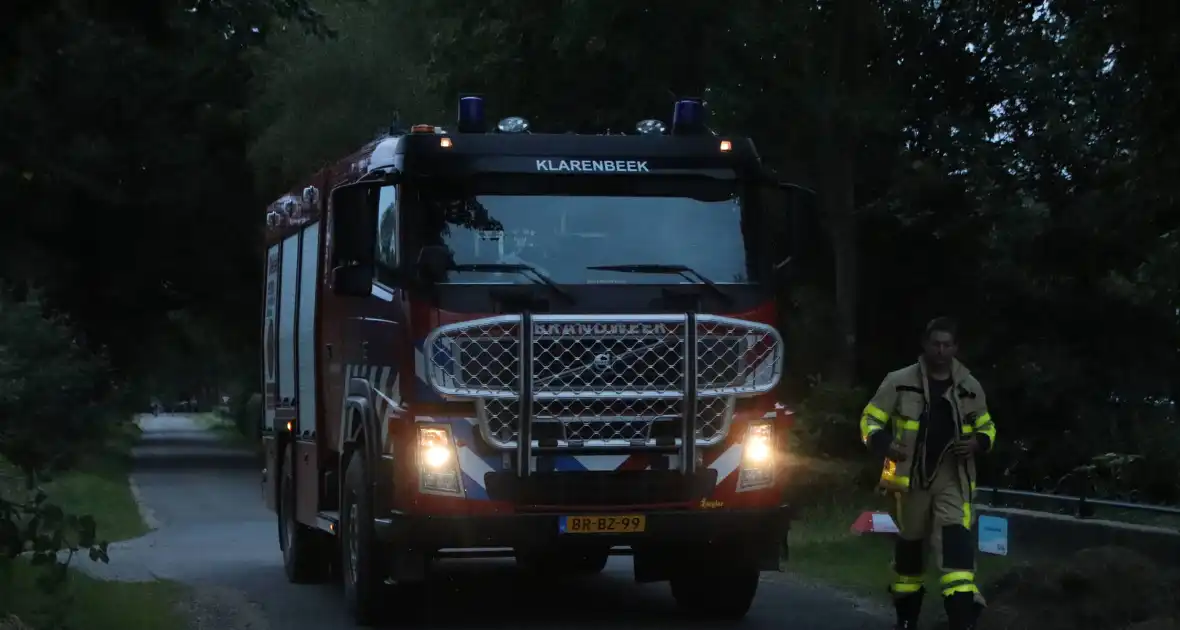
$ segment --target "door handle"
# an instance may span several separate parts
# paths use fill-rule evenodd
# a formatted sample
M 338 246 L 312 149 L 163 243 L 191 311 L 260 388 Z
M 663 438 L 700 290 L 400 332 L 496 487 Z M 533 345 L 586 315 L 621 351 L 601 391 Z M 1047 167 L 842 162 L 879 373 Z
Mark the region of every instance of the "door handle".
M 331 359 L 333 354 L 332 345 L 330 344 L 325 344 L 326 356 L 326 358 Z
M 363 359 L 367 360 L 368 356 L 369 346 L 369 342 L 365 341 L 361 345 Z

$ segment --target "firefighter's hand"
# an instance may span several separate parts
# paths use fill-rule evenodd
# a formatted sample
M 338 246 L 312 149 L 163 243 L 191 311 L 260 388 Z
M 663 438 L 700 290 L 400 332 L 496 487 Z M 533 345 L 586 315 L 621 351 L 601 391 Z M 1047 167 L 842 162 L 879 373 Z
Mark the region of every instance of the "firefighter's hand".
M 891 460 L 897 462 L 902 462 L 907 460 L 908 458 L 901 443 L 894 441 L 889 447 L 886 457 Z
M 958 458 L 966 458 L 972 456 L 980 450 L 980 445 L 978 439 L 973 436 L 964 437 L 954 441 L 951 445 L 951 450 Z

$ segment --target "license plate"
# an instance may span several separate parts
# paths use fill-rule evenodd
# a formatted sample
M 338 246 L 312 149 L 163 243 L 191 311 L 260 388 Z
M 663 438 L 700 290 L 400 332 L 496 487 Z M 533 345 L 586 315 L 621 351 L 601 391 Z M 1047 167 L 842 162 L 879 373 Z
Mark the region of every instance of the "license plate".
M 635 533 L 644 532 L 646 528 L 646 518 L 642 515 L 581 515 L 579 516 L 562 516 L 559 520 L 559 532 L 565 534 L 623 533 Z

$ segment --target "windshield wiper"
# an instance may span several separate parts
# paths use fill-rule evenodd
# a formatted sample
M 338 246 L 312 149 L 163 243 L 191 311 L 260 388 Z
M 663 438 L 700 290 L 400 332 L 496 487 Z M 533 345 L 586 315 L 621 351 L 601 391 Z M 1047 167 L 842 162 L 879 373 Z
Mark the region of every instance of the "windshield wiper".
M 515 273 L 534 278 L 538 283 L 546 286 L 572 304 L 576 301 L 571 294 L 562 288 L 548 276 L 531 265 L 519 263 L 473 263 L 467 264 L 452 265 L 451 270 L 468 272 Z
M 688 266 L 673 264 L 620 264 L 618 265 L 608 265 L 588 266 L 588 270 L 610 271 L 628 273 L 676 274 L 686 279 L 705 285 L 719 296 L 727 301 L 732 301 L 731 296 L 724 291 L 713 281 Z

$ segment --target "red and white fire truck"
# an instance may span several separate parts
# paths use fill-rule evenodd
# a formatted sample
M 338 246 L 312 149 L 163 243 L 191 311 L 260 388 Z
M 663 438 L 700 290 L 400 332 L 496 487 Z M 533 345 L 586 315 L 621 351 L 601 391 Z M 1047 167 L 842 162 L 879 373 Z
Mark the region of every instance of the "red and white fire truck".
M 749 139 L 717 135 L 706 128 L 700 100 L 678 100 L 671 124 L 646 119 L 629 135 L 539 134 L 516 116 L 485 130 L 482 98 L 463 97 L 452 130 L 422 124 L 381 138 L 317 175 L 268 207 L 264 326 L 264 500 L 275 512 L 287 576 L 296 583 L 341 576 L 349 608 L 360 623 L 369 622 L 390 590 L 423 583 L 431 563 L 455 554 L 511 555 L 530 570 L 555 573 L 599 572 L 611 554 L 633 554 L 636 581 L 669 581 L 676 602 L 692 614 L 734 618 L 746 615 L 762 572 L 779 570 L 790 520 L 783 496 L 787 414 L 772 395 L 783 371 L 785 348 L 775 328 L 774 277 L 803 235 L 791 232 L 782 185 L 768 177 Z

